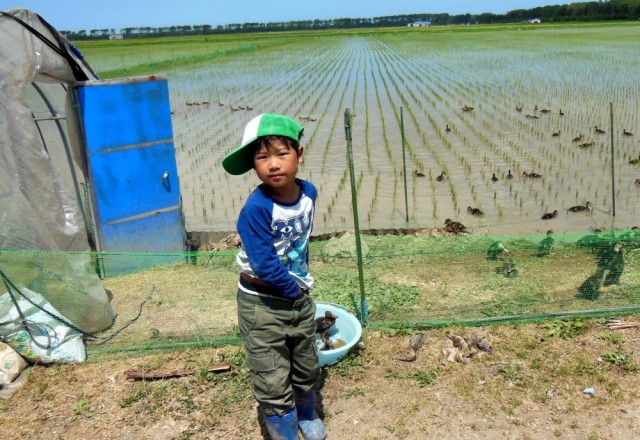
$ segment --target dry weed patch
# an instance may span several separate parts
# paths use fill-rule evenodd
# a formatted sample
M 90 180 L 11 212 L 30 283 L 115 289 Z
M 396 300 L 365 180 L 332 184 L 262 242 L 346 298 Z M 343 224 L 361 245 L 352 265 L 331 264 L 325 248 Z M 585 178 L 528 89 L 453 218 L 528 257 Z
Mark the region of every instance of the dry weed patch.
M 631 433 L 638 429 L 637 355 L 639 338 L 636 328 L 610 330 L 605 319 L 549 321 L 545 323 L 469 328 L 424 330 L 425 342 L 414 363 L 397 360 L 406 354 L 411 330 L 366 330 L 364 336 L 365 348 L 357 350 L 337 364 L 324 370 L 320 408 L 332 438 L 394 438 L 417 439 L 435 433 L 441 438 L 456 438 L 460 435 L 494 438 L 509 433 L 509 437 L 541 439 L 559 435 L 564 438 L 633 438 Z M 88 431 L 96 434 L 92 438 L 221 438 L 260 439 L 262 435 L 251 390 L 249 373 L 244 362 L 243 350 L 237 346 L 178 350 L 127 358 L 94 360 L 81 365 L 37 366 L 32 369 L 28 383 L 8 403 L 1 406 L 0 419 L 4 431 L 13 433 L 14 438 L 51 438 L 84 439 Z M 486 337 L 494 349 L 493 355 L 476 356 L 465 362 L 443 362 L 441 350 L 448 334 L 464 334 L 470 331 Z M 125 378 L 124 371 L 131 369 L 147 371 L 170 371 L 187 368 L 195 369 L 197 373 L 187 377 L 154 381 L 132 381 Z M 206 373 L 209 365 L 230 361 L 231 371 L 219 373 Z M 583 393 L 586 387 L 596 388 L 593 396 Z M 637 323 L 637 316 L 627 316 L 623 321 Z

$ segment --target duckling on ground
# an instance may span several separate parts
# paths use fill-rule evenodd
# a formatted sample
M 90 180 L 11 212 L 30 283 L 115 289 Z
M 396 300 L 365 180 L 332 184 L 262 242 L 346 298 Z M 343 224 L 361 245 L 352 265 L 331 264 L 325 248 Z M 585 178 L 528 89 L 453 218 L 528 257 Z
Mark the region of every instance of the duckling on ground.
M 615 284 L 618 285 L 620 284 L 620 278 L 624 270 L 625 266 L 625 258 L 626 250 L 621 243 L 616 243 L 613 248 L 613 252 L 614 254 L 611 259 L 607 268 L 608 272 L 603 282 L 603 285 L 606 286 Z
M 615 242 L 607 246 L 599 248 L 597 266 L 595 273 L 586 279 L 578 289 L 582 297 L 590 299 L 597 299 L 600 294 L 600 288 L 604 285 L 619 284 L 620 278 L 625 266 L 625 255 L 626 251 L 621 242 Z
M 496 269 L 496 273 L 503 275 L 510 278 L 512 277 L 516 277 L 520 275 L 520 271 L 517 267 L 515 262 L 511 259 L 509 259 Z
M 549 255 L 553 246 L 555 242 L 554 238 L 551 236 L 552 232 L 553 231 L 548 231 L 546 237 L 539 243 L 537 253 L 538 256 L 542 256 Z
M 502 242 L 498 241 L 497 242 L 493 242 L 489 247 L 487 251 L 487 258 L 491 260 L 495 260 L 498 259 L 498 256 L 504 253 L 509 253 L 508 249 L 504 246 Z
M 422 333 L 418 333 L 411 336 L 409 343 L 409 348 L 410 352 L 409 356 L 403 358 L 399 358 L 400 361 L 409 362 L 414 362 L 417 358 L 417 353 L 419 349 L 423 346 L 424 342 L 424 336 Z

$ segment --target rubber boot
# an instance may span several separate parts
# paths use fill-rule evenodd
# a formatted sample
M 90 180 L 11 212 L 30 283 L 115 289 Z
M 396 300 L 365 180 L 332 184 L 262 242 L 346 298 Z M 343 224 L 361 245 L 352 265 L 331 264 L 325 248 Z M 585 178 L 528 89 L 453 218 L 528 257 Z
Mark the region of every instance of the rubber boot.
M 311 391 L 304 394 L 296 395 L 296 407 L 298 411 L 298 425 L 305 439 L 306 440 L 324 440 L 326 437 L 326 433 L 324 425 L 321 419 L 319 418 L 315 408 L 316 406 L 316 396 L 315 391 Z
M 282 416 L 273 415 L 271 416 L 263 415 L 267 429 L 272 440 L 298 440 L 298 421 L 296 407 L 292 411 Z

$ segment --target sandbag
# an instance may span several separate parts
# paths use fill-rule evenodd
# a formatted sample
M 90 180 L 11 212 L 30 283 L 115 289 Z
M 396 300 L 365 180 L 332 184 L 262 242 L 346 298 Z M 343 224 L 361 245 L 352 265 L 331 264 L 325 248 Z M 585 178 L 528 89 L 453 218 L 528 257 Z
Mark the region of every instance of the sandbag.
M 8 345 L 0 341 L 0 387 L 7 385 L 14 381 L 28 365 L 26 361 L 14 350 Z

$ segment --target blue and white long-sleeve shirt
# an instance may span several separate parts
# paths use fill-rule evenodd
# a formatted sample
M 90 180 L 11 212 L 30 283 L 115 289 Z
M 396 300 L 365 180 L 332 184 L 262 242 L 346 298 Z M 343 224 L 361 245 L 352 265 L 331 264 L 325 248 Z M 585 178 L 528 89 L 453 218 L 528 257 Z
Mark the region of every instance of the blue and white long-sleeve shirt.
M 284 297 L 297 298 L 299 294 L 299 287 L 310 289 L 313 285 L 313 277 L 309 274 L 308 259 L 308 247 L 310 234 L 312 229 L 317 189 L 312 183 L 299 179 L 295 179 L 301 189 L 299 197 L 295 202 L 288 204 L 277 202 L 260 186 L 255 189 L 247 200 L 239 215 L 237 228 L 243 245 L 236 258 L 240 271 L 259 278 L 273 287 Z M 247 291 L 240 283 L 239 289 Z

